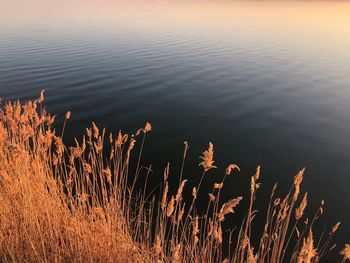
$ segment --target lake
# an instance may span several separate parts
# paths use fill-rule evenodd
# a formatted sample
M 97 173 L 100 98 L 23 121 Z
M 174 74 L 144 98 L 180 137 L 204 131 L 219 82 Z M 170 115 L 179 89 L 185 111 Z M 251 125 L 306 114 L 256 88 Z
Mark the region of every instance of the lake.
M 262 165 L 261 205 L 268 196 L 274 183 L 278 182 L 281 191 L 289 190 L 295 172 L 306 166 L 306 173 L 302 189 L 308 192 L 311 206 L 308 211 L 311 215 L 323 198 L 326 202 L 325 216 L 319 228 L 342 221 L 341 230 L 335 239 L 341 243 L 350 242 L 350 194 L 350 3 L 346 1 L 148 1 L 69 0 L 59 1 L 14 0 L 10 1 L 0 0 L 0 97 L 5 101 L 11 99 L 28 100 L 37 97 L 42 88 L 46 90 L 46 106 L 49 111 L 58 115 L 57 124 L 60 128 L 66 111 L 72 111 L 72 118 L 68 124 L 66 138 L 69 143 L 95 121 L 98 125 L 116 133 L 121 129 L 125 132 L 134 132 L 148 121 L 152 123 L 153 131 L 147 139 L 143 164 L 153 164 L 155 184 L 161 176 L 163 167 L 170 161 L 175 180 L 180 168 L 184 140 L 190 143 L 189 155 L 185 168 L 185 177 L 195 181 L 200 175 L 199 156 L 207 147 L 209 141 L 213 141 L 217 171 L 211 171 L 204 183 L 208 188 L 222 176 L 227 164 L 234 162 L 240 166 L 241 172 L 228 178 L 225 193 L 226 198 L 248 193 L 250 176 L 254 174 L 256 165 Z

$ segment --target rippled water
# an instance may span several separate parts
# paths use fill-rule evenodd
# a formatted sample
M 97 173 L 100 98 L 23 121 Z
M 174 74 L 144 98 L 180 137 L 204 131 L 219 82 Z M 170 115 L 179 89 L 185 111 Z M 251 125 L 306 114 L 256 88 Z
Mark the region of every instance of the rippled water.
M 206 148 L 209 140 L 214 143 L 216 161 L 221 173 L 229 162 L 237 162 L 242 170 L 240 176 L 228 178 L 227 197 L 247 192 L 250 177 L 258 164 L 262 165 L 263 189 L 269 191 L 276 180 L 282 189 L 287 189 L 295 172 L 305 166 L 307 170 L 304 187 L 309 193 L 315 206 L 323 197 L 326 201 L 326 222 L 331 225 L 339 219 L 343 221 L 343 230 L 338 239 L 342 242 L 350 231 L 349 193 L 350 177 L 350 25 L 350 4 L 344 1 L 314 2 L 224 2 L 178 1 L 174 2 L 70 1 L 0 1 L 0 96 L 4 99 L 29 99 L 37 96 L 41 89 L 46 89 L 48 109 L 62 117 L 67 110 L 72 110 L 73 118 L 69 125 L 69 140 L 78 135 L 93 120 L 115 132 L 120 128 L 131 133 L 149 120 L 153 125 L 154 131 L 148 140 L 144 163 L 153 163 L 155 172 L 160 173 L 167 161 L 172 161 L 174 174 L 179 170 L 183 141 L 188 140 L 191 146 L 186 176 L 195 179 L 200 173 L 197 156 Z M 207 186 L 220 177 L 218 173 L 207 179 Z

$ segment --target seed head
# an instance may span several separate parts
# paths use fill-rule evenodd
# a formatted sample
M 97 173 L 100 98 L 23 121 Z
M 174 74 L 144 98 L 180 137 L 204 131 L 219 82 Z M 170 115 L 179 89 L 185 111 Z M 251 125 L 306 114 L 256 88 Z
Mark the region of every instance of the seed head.
M 342 255 L 343 255 L 343 259 L 346 260 L 350 260 L 350 244 L 345 244 L 345 245 L 344 249 L 339 253 Z
M 71 111 L 67 111 L 66 114 L 66 119 L 69 120 L 71 116 Z
M 231 173 L 231 171 L 235 169 L 238 169 L 236 170 L 240 171 L 240 167 L 239 169 L 238 165 L 234 164 L 230 164 L 226 169 L 226 175 L 232 174 Z
M 214 164 L 213 157 L 214 152 L 213 147 L 213 145 L 210 141 L 209 144 L 209 148 L 203 152 L 203 156 L 198 157 L 201 158 L 203 161 L 198 165 L 203 166 L 205 172 L 213 168 L 218 168 L 212 164 Z
M 296 209 L 295 216 L 297 221 L 298 220 L 302 217 L 302 216 L 305 209 L 307 205 L 307 194 L 306 192 L 301 203 L 299 207 L 297 208 Z
M 314 247 L 313 235 L 311 229 L 307 238 L 303 240 L 303 245 L 299 254 L 297 262 L 300 263 L 311 263 L 313 258 L 317 256 L 316 250 Z

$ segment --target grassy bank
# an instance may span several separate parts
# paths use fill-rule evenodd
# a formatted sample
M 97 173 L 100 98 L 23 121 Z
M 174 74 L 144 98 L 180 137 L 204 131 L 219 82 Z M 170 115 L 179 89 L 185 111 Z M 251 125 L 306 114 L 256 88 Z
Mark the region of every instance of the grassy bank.
M 216 262 L 319 262 L 326 253 L 338 253 L 340 261 L 350 260 L 350 248 L 348 244 L 342 249 L 334 246 L 332 238 L 339 228 L 340 222 L 332 226 L 316 240 L 312 226 L 323 213 L 323 201 L 313 215 L 304 215 L 308 197 L 300 188 L 305 170 L 300 171 L 294 178 L 290 192 L 281 197 L 275 196 L 276 186 L 267 201 L 266 211 L 259 211 L 267 219 L 261 231 L 254 231 L 253 222 L 258 212 L 254 208 L 254 201 L 260 186 L 260 166 L 256 170 L 256 174 L 251 177 L 251 184 L 247 189 L 250 193 L 250 199 L 244 200 L 238 196 L 223 204 L 220 200 L 226 177 L 239 172 L 239 166 L 230 163 L 225 173 L 208 194 L 208 207 L 203 212 L 196 208 L 197 196 L 208 171 L 216 168 L 214 164 L 214 146 L 210 143 L 208 149 L 202 153 L 200 164 L 204 170 L 199 185 L 191 189 L 192 198 L 184 200 L 182 195 L 188 183 L 183 176 L 183 165 L 180 174 L 170 175 L 169 166 L 165 167 L 162 182 L 162 195 L 153 197 L 147 195 L 145 190 L 139 190 L 136 186 L 138 177 L 142 174 L 147 179 L 152 167 L 143 167 L 140 161 L 145 138 L 152 128 L 149 123 L 132 135 L 119 133 L 114 136 L 99 129 L 94 123 L 74 146 L 68 147 L 63 144 L 65 126 L 71 117 L 68 111 L 62 133 L 57 134 L 54 129 L 54 117 L 46 112 L 43 105 L 44 97 L 43 92 L 39 99 L 22 105 L 18 102 L 6 103 L 0 111 L 0 260 L 6 262 Z M 233 214 L 236 207 L 244 204 L 248 210 L 237 226 L 231 226 L 233 234 L 227 235 L 223 225 Z M 179 177 L 178 189 L 171 189 L 168 183 L 169 176 Z M 183 158 L 184 163 L 189 145 L 185 142 Z M 141 150 L 134 152 L 135 143 L 140 143 Z M 258 242 L 253 242 L 253 236 L 260 232 Z

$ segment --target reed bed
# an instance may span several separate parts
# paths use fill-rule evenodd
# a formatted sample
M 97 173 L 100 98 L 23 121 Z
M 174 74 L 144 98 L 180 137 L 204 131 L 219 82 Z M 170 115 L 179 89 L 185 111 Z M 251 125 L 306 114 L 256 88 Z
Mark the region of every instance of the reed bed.
M 152 173 L 151 167 L 141 166 L 141 155 L 146 136 L 152 129 L 151 124 L 147 123 L 133 135 L 118 133 L 116 137 L 99 128 L 93 123 L 91 128 L 86 129 L 86 134 L 70 148 L 63 143 L 65 127 L 71 116 L 70 112 L 66 113 L 63 131 L 58 135 L 54 128 L 55 117 L 47 113 L 43 105 L 44 91 L 38 99 L 22 104 L 18 101 L 5 103 L 0 111 L 0 261 L 7 262 L 219 262 L 320 262 L 326 253 L 338 253 L 340 262 L 350 260 L 350 245 L 346 244 L 340 252 L 333 252 L 337 249 L 331 240 L 340 226 L 339 222 L 330 227 L 328 233 L 319 234 L 317 240 L 313 232 L 314 223 L 323 215 L 324 201 L 312 216 L 304 216 L 308 201 L 307 193 L 301 193 L 301 185 L 304 175 L 304 169 L 295 175 L 291 189 L 285 196 L 276 197 L 276 184 L 263 214 L 266 223 L 256 231 L 253 223 L 258 214 L 253 205 L 261 185 L 259 166 L 251 178 L 249 199 L 244 200 L 239 195 L 224 203 L 220 200 L 226 177 L 239 172 L 239 165 L 229 164 L 221 180 L 215 183 L 208 195 L 207 209 L 198 209 L 197 198 L 207 174 L 216 168 L 214 164 L 214 147 L 211 142 L 202 155 L 200 165 L 203 171 L 199 184 L 188 190 L 188 181 L 183 178 L 183 169 L 188 149 L 188 142 L 184 144 L 183 162 L 180 175 L 170 175 L 170 164 L 164 170 L 160 195 L 149 196 L 146 190 L 148 176 Z M 235 216 L 234 211 L 239 206 L 244 206 L 246 211 L 239 225 L 232 226 L 228 236 L 224 224 Z M 179 183 L 177 189 L 172 189 L 169 183 L 169 176 L 177 176 Z M 144 188 L 140 189 L 137 183 L 141 174 L 146 180 Z M 182 197 L 185 191 L 192 193 L 191 199 Z M 140 142 L 139 150 L 135 151 L 136 142 Z

